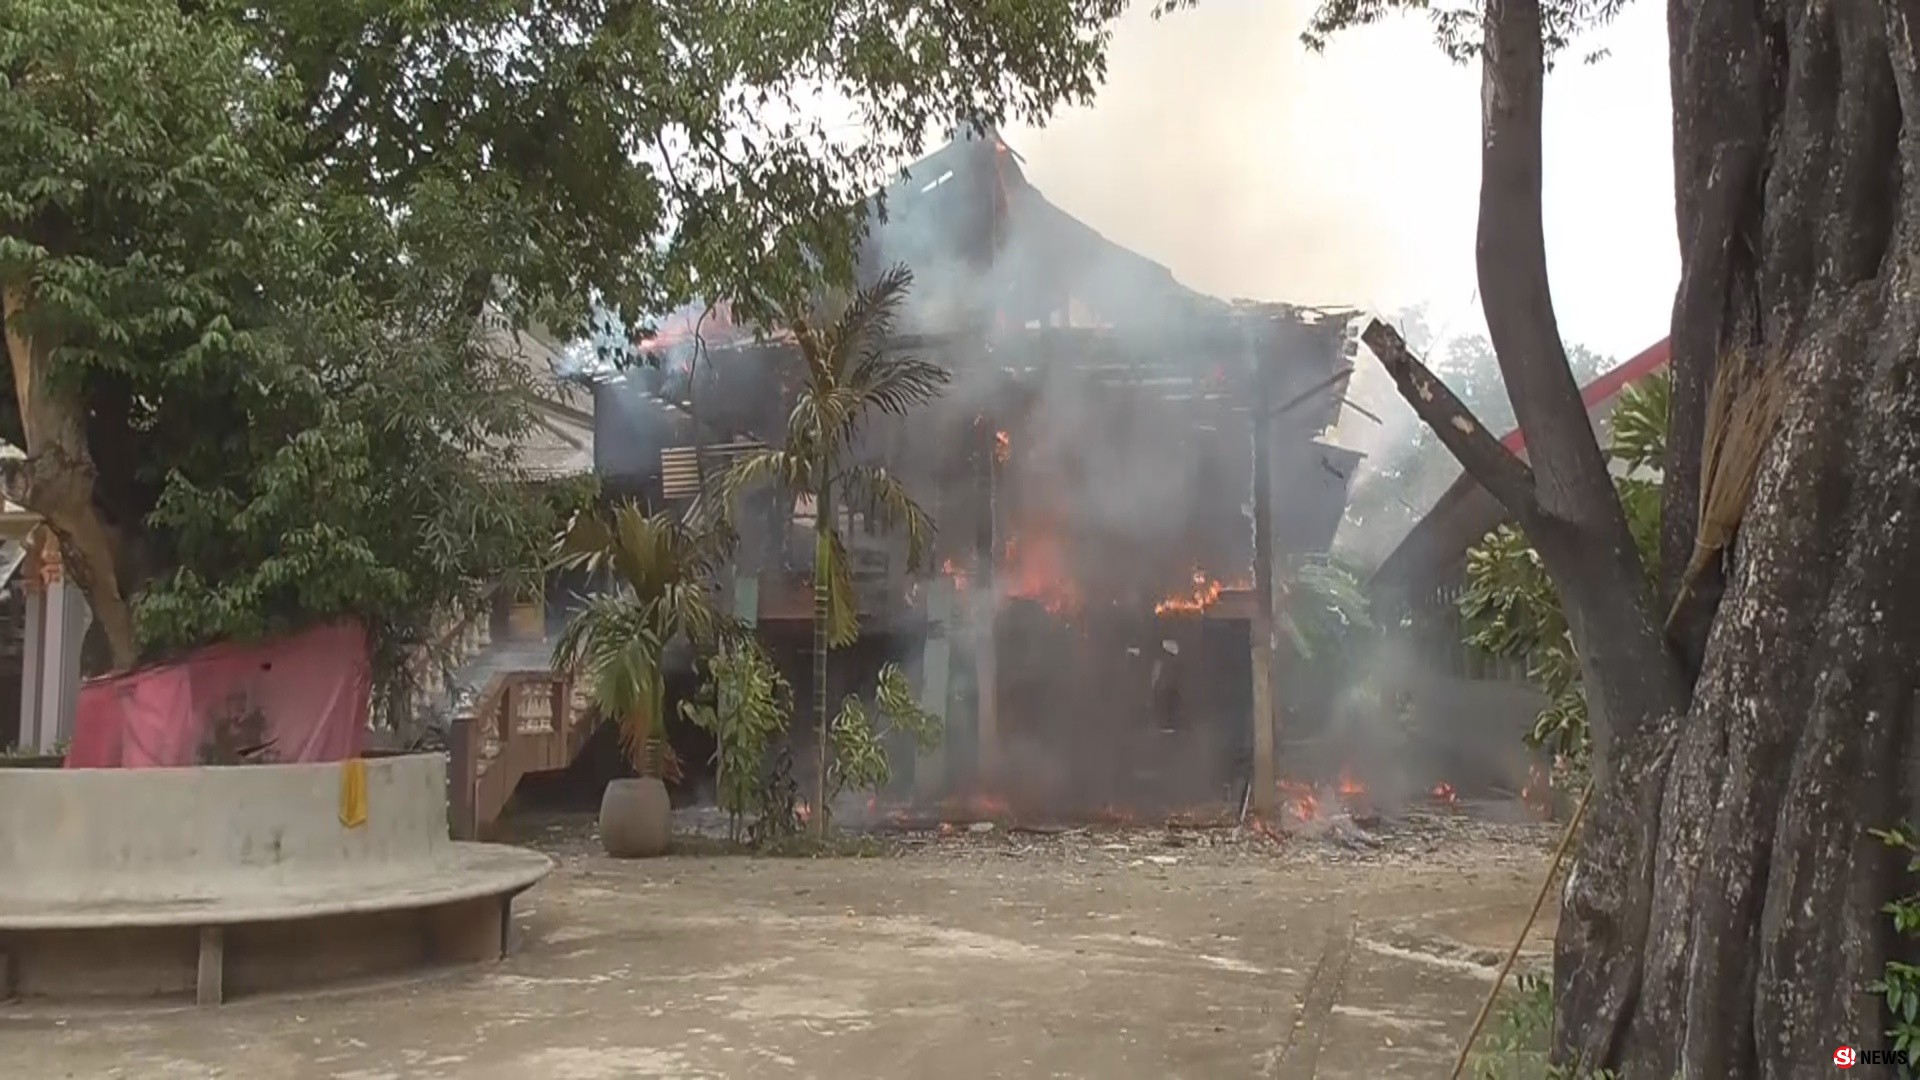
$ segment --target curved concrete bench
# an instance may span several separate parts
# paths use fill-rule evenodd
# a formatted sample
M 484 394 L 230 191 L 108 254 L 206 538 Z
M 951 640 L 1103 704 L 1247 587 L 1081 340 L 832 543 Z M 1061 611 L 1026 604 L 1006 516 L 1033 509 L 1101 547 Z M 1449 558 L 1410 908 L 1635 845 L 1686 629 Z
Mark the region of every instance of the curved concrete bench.
M 453 842 L 448 838 L 445 757 L 435 754 L 367 759 L 365 821 L 351 827 L 342 823 L 343 764 L 124 770 L 0 769 L 0 997 L 143 996 L 193 990 L 203 1005 L 220 1002 L 229 986 L 239 992 L 314 984 L 437 962 L 496 959 L 506 951 L 511 899 L 544 876 L 553 866 L 547 856 L 511 847 Z

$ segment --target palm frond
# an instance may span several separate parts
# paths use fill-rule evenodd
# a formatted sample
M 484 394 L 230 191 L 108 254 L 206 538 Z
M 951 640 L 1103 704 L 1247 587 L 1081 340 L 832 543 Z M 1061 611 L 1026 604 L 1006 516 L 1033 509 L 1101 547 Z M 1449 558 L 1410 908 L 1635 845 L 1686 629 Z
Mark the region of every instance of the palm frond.
M 848 304 L 831 323 L 821 342 L 828 354 L 825 360 L 837 376 L 844 377 L 849 365 L 865 353 L 880 349 L 891 335 L 900 311 L 913 284 L 913 274 L 905 264 L 896 263 L 883 272 L 873 283 L 857 291 Z
M 620 722 L 623 741 L 636 764 L 641 764 L 664 722 L 664 676 L 660 667 L 666 645 L 681 637 L 704 647 L 733 632 L 733 618 L 721 610 L 714 580 L 731 549 L 732 533 L 725 523 L 691 524 L 666 513 L 647 514 L 638 504 L 627 503 L 606 514 L 577 516 L 557 546 L 563 564 L 613 572 L 617 591 L 592 597 L 570 618 L 554 647 L 552 666 L 576 676 L 599 713 Z
M 908 355 L 882 353 L 877 351 L 861 358 L 847 377 L 846 385 L 857 397 L 863 408 L 876 408 L 891 415 L 900 416 L 941 396 L 952 379 L 951 372 L 937 364 Z
M 814 481 L 811 462 L 789 448 L 756 450 L 738 457 L 719 480 L 718 490 L 729 505 L 749 491 L 764 484 L 792 490 L 810 490 Z
M 554 547 L 551 562 L 555 569 L 584 569 L 590 572 L 598 571 L 613 548 L 613 534 L 609 523 L 600 515 L 584 509 L 576 513 L 564 529 Z
M 817 330 L 812 321 L 803 316 L 791 320 L 791 329 L 806 366 L 808 382 L 825 384 L 832 382 L 833 372 L 831 366 L 831 341 Z
M 589 701 L 601 715 L 618 721 L 630 752 L 638 752 L 656 732 L 664 698 L 664 681 L 659 667 L 663 641 L 655 631 L 655 605 L 625 594 L 594 597 L 570 619 L 556 644 L 552 666 L 578 677 Z
M 919 569 L 934 538 L 935 528 L 933 520 L 911 496 L 899 478 L 883 467 L 853 466 L 844 472 L 841 482 L 846 503 L 865 514 L 869 522 L 886 532 L 903 531 L 908 545 L 907 570 L 911 572 Z
M 700 493 L 684 513 L 679 524 L 689 539 L 696 568 L 702 576 L 710 578 L 718 574 L 737 549 L 740 538 L 730 515 L 724 512 L 725 500 L 716 493 L 710 484 L 709 489 Z
M 829 543 L 828 588 L 828 641 L 833 648 L 846 648 L 858 639 L 860 627 L 856 592 L 851 563 L 838 530 L 824 524 Z
M 835 456 L 850 440 L 857 427 L 864 404 L 857 391 L 836 382 L 817 384 L 810 382 L 800 387 L 787 421 L 787 447 L 811 459 Z
M 628 503 L 614 508 L 612 526 L 614 540 L 610 560 L 614 571 L 641 597 L 652 597 L 670 579 L 672 554 L 670 532 L 674 523 L 664 515 L 648 516 L 636 503 Z
M 1671 381 L 1667 372 L 1662 371 L 1625 389 L 1610 416 L 1612 432 L 1610 456 L 1622 462 L 1632 471 L 1662 467 L 1664 460 L 1671 394 Z

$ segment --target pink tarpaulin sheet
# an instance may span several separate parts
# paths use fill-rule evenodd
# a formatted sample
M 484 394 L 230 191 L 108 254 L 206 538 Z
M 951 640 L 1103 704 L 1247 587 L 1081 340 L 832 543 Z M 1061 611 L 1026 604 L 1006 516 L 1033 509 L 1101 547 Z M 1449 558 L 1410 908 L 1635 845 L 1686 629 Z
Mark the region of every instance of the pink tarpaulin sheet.
M 369 710 L 371 666 L 366 633 L 358 623 L 337 623 L 257 644 L 223 644 L 209 647 L 173 662 L 83 683 L 77 699 L 74 734 L 65 762 L 67 768 L 126 768 L 191 766 L 200 763 L 201 753 L 219 726 L 256 712 L 262 748 L 249 759 L 290 763 L 334 762 L 354 758 L 362 751 Z

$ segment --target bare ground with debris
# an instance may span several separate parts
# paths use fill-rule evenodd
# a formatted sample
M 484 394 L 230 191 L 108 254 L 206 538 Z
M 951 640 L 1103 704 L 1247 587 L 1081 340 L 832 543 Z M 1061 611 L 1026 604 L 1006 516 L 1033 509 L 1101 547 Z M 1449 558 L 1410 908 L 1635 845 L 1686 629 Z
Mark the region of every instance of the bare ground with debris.
M 1344 832 L 1280 843 L 1244 833 L 1198 830 L 973 831 L 897 838 L 883 857 L 812 859 L 684 856 L 629 864 L 603 859 L 578 822 L 545 825 L 532 838 L 560 860 L 560 870 L 520 901 L 516 953 L 501 965 L 313 996 L 242 1001 L 221 1008 L 59 1013 L 30 1005 L 0 1006 L 0 1037 L 8 1077 L 255 1078 L 282 1080 L 613 1080 L 631 1077 L 1027 1078 L 1422 1077 L 1442 1076 L 1532 898 L 1553 830 L 1425 815 L 1359 836 Z M 1545 962 L 1545 928 L 1528 947 L 1530 963 Z

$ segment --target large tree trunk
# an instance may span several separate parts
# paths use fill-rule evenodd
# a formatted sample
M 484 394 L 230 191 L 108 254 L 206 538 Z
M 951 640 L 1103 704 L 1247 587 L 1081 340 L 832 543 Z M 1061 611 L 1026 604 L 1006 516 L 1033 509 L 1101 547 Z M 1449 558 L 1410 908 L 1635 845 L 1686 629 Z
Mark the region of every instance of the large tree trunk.
M 25 443 L 26 460 L 0 467 L 0 487 L 8 498 L 41 516 L 61 542 L 64 564 L 71 570 L 107 640 L 112 667 L 117 670 L 133 667 L 139 657 L 131 610 L 121 584 L 121 539 L 107 522 L 93 499 L 96 473 L 85 431 L 86 412 L 71 387 L 53 378 L 53 343 L 31 331 L 31 294 L 28 285 L 10 282 L 4 289 L 5 337 Z
M 1528 465 L 1507 456 L 1389 330 L 1370 326 L 1368 339 L 1418 412 L 1529 534 L 1559 590 L 1581 660 L 1595 734 L 1597 792 L 1566 893 L 1556 951 L 1555 1058 L 1581 1077 L 1607 1067 L 1627 1078 L 1799 1077 L 1824 1072 L 1838 1043 L 1884 1050 L 1887 1015 L 1867 985 L 1881 975 L 1893 941 L 1881 905 L 1895 894 L 1898 863 L 1867 831 L 1895 824 L 1916 805 L 1904 762 L 1913 747 L 1920 660 L 1920 236 L 1920 68 L 1909 11 L 1855 0 L 1759 6 L 1671 2 L 1677 202 L 1683 271 L 1673 319 L 1673 397 L 1658 600 L 1646 593 L 1559 348 L 1539 240 L 1540 13 L 1536 0 L 1489 0 L 1479 268 L 1494 345 L 1532 455 Z M 1730 553 L 1698 558 L 1717 543 L 1699 531 L 1709 396 L 1721 370 L 1764 370 L 1786 397 Z M 1690 560 L 1708 569 L 1662 641 L 1657 628 Z
M 1674 314 L 1677 443 L 1671 450 L 1682 484 L 1697 492 L 1704 393 L 1717 369 L 1747 362 L 1770 368 L 1788 390 L 1788 405 L 1762 466 L 1706 643 L 1688 714 L 1674 741 L 1647 739 L 1626 748 L 1660 794 L 1650 879 L 1630 884 L 1650 897 L 1638 990 L 1616 1033 L 1593 1029 L 1572 1006 L 1563 1011 L 1562 1057 L 1618 1064 L 1627 1076 L 1803 1076 L 1824 1068 L 1838 1042 L 1882 1050 L 1887 1018 L 1867 984 L 1881 975 L 1892 941 L 1881 905 L 1895 894 L 1897 864 L 1867 830 L 1895 824 L 1912 806 L 1905 768 L 1920 680 L 1920 393 L 1920 301 L 1915 274 L 1920 172 L 1920 73 L 1906 10 L 1857 0 L 1759 10 L 1749 6 L 1674 4 L 1670 12 L 1683 279 Z M 1596 972 L 1592 958 L 1563 949 L 1561 975 L 1569 1002 L 1583 1000 Z M 1568 940 L 1607 912 L 1573 893 Z M 1669 520 L 1667 569 L 1693 541 L 1682 520 Z M 1630 861 L 1625 846 L 1593 836 L 1597 857 Z

